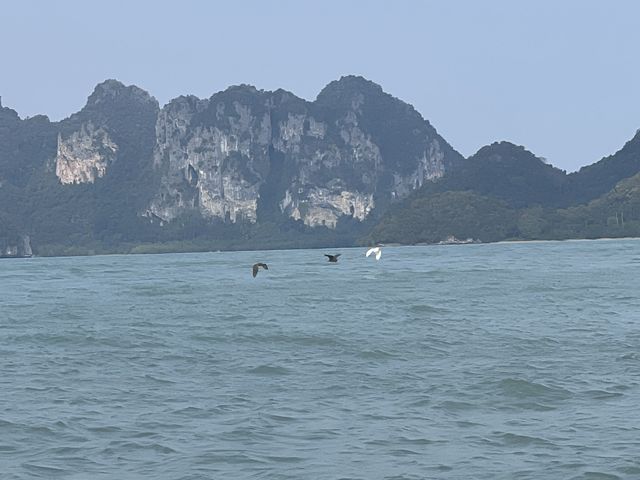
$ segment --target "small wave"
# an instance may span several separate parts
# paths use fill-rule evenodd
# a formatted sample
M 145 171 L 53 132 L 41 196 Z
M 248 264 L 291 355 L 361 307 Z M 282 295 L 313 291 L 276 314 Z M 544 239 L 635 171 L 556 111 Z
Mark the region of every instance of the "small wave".
M 131 438 L 148 438 L 161 436 L 156 432 L 146 431 L 141 431 L 143 432 L 138 432 L 131 435 Z
M 171 412 L 173 415 L 177 415 L 186 416 L 192 418 L 206 418 L 211 416 L 211 412 L 202 408 L 189 406 L 189 407 L 182 408 Z
M 475 405 L 467 402 L 459 401 L 454 401 L 449 400 L 442 402 L 435 407 L 440 408 L 444 410 L 450 411 L 454 411 L 469 410 L 477 407 Z
M 157 443 L 155 443 L 148 445 L 144 446 L 144 448 L 153 450 L 154 451 L 163 454 L 181 453 L 179 451 L 172 448 L 166 445 L 161 444 Z
M 431 398 L 420 398 L 422 399 L 415 400 L 412 402 L 408 404 L 408 406 L 413 407 L 422 407 L 430 405 L 432 402 Z
M 390 451 L 391 455 L 396 456 L 401 456 L 418 455 L 422 455 L 420 454 L 422 453 L 407 449 L 395 449 Z
M 571 477 L 571 480 L 619 480 L 622 478 L 617 475 L 594 471 L 590 471 L 584 473 L 577 476 Z
M 612 392 L 604 390 L 599 390 L 589 390 L 583 393 L 590 398 L 597 400 L 603 400 L 621 397 L 623 396 L 623 393 L 617 392 Z
M 462 420 L 456 422 L 457 425 L 463 428 L 472 428 L 485 426 L 483 424 L 466 420 Z
M 393 358 L 397 355 L 395 355 L 379 349 L 369 350 L 362 351 L 358 353 L 358 357 L 371 360 L 379 360 Z
M 80 453 L 84 451 L 84 447 L 78 447 L 62 446 L 60 447 L 55 447 L 48 450 L 47 449 L 47 453 L 53 454 L 57 456 L 62 455 L 70 455 Z
M 430 305 L 424 304 L 417 304 L 409 307 L 409 311 L 416 313 L 439 313 L 444 314 L 449 312 L 449 310 L 444 308 L 436 307 Z
M 518 402 L 516 406 L 518 410 L 530 410 L 542 412 L 550 411 L 558 409 L 557 407 L 538 402 L 522 401 L 524 402 Z
M 145 422 L 141 422 L 136 425 L 146 430 L 155 431 L 157 432 L 160 431 L 162 432 L 165 431 L 182 428 L 183 424 L 150 421 Z
M 263 464 L 268 463 L 265 461 L 246 454 L 239 454 L 234 451 L 215 451 L 217 452 L 205 453 L 197 458 L 194 463 L 198 465 L 225 464 Z
M 99 426 L 95 427 L 88 427 L 87 430 L 94 433 L 111 433 L 120 432 L 122 428 L 115 426 Z
M 265 417 L 269 419 L 274 420 L 278 422 L 284 422 L 286 423 L 293 422 L 297 421 L 297 419 L 293 417 L 284 415 L 272 414 L 266 414 Z
M 508 396 L 518 398 L 529 398 L 550 399 L 561 400 L 570 398 L 572 396 L 571 392 L 560 387 L 554 387 L 534 382 L 516 378 L 507 378 L 500 381 L 497 386 L 500 392 Z
M 313 335 L 311 336 L 289 337 L 292 343 L 297 344 L 308 346 L 337 346 L 343 344 L 339 339 L 329 336 Z
M 52 437 L 58 435 L 51 428 L 44 426 L 29 426 L 25 429 L 31 434 L 35 434 L 33 435 L 48 437 Z
M 640 360 L 640 354 L 636 352 L 630 352 L 623 355 L 622 355 L 617 358 L 618 361 L 636 361 Z
M 511 433 L 507 432 L 497 432 L 493 435 L 498 439 L 506 446 L 525 446 L 534 445 L 555 446 L 554 443 L 542 438 L 533 436 L 518 434 Z
M 441 443 L 441 441 L 438 441 L 425 438 L 416 438 L 400 437 L 398 438 L 399 442 L 414 445 L 429 445 L 437 443 Z
M 46 476 L 43 478 L 49 478 L 52 476 L 59 476 L 66 475 L 69 473 L 65 470 L 57 467 L 43 465 L 39 465 L 30 463 L 23 463 L 22 467 L 36 474 Z
M 403 475 L 398 475 L 383 477 L 387 480 L 424 480 L 425 477 L 421 475 L 405 474 L 401 474 Z M 363 480 L 363 477 L 350 477 L 348 478 L 340 478 L 340 480 Z
M 47 392 L 65 392 L 65 390 L 63 390 L 57 387 L 53 386 L 38 387 L 32 386 L 26 386 L 25 385 L 24 390 L 28 392 L 36 392 L 40 393 Z
M 1 419 L 0 420 L 0 429 L 5 428 L 10 428 L 15 427 L 18 425 L 13 422 Z
M 388 446 L 392 443 L 388 440 L 383 440 L 378 439 L 374 440 L 371 440 L 363 442 L 367 445 L 378 446 Z
M 109 443 L 110 447 L 116 447 L 116 450 L 132 451 L 141 450 L 150 450 L 162 454 L 168 454 L 179 453 L 178 451 L 166 445 L 154 442 L 155 443 L 144 443 L 129 441 L 114 441 Z
M 270 376 L 271 375 L 286 375 L 290 373 L 288 369 L 284 367 L 267 365 L 260 365 L 247 371 L 253 374 Z
M 640 478 L 640 465 L 636 466 L 632 466 L 622 467 L 618 468 L 619 471 L 625 474 L 635 476 L 632 478 Z
M 175 384 L 176 382 L 171 380 L 158 378 L 149 374 L 147 374 L 143 376 L 145 378 L 152 381 L 163 384 Z
M 299 463 L 304 461 L 305 459 L 300 457 L 292 456 L 265 456 L 264 459 L 275 463 Z

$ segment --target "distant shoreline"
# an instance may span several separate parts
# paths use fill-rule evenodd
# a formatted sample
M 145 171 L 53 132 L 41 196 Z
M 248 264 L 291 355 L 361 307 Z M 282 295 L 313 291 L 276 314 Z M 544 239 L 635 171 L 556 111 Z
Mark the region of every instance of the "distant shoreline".
M 54 258 L 59 257 L 77 257 L 119 255 L 150 255 L 173 254 L 214 253 L 239 252 L 278 251 L 313 250 L 334 250 L 366 248 L 371 245 L 340 245 L 318 246 L 314 245 L 306 246 L 285 246 L 278 248 L 222 248 L 218 249 L 196 248 L 187 250 L 154 248 L 154 243 L 148 251 L 138 245 L 126 251 L 97 251 L 90 249 L 79 251 L 78 247 L 74 247 L 77 253 L 62 253 L 50 255 L 35 254 L 29 257 L 23 256 L 4 256 L 0 259 Z M 634 240 L 640 240 L 640 237 L 603 237 L 599 238 L 542 239 L 523 240 L 517 239 L 492 242 L 454 243 L 425 243 L 405 244 L 394 242 L 386 243 L 382 242 L 379 244 L 387 248 L 402 247 L 433 247 L 456 246 L 504 245 L 539 243 L 609 241 Z

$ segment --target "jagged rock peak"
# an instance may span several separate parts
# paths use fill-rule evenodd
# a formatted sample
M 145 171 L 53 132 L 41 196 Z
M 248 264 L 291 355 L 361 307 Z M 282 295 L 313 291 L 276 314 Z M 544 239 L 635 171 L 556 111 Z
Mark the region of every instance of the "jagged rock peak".
M 489 145 L 485 145 L 478 150 L 475 155 L 482 153 L 492 152 L 501 153 L 512 153 L 525 152 L 530 153 L 525 147 L 521 145 L 517 145 L 511 142 L 507 141 L 495 141 Z
M 0 118 L 9 120 L 14 121 L 18 121 L 21 119 L 16 111 L 8 107 L 4 107 L 0 105 Z
M 521 145 L 517 145 L 508 141 L 499 141 L 482 147 L 473 155 L 470 157 L 471 159 L 478 158 L 487 158 L 491 157 L 496 158 L 503 158 L 516 160 L 521 159 L 534 159 L 540 161 L 544 161 Z
M 181 111 L 199 111 L 203 108 L 208 104 L 208 100 L 200 98 L 194 95 L 181 95 L 169 101 L 162 109 L 174 112 Z
M 524 146 L 505 141 L 500 142 L 494 142 L 490 145 L 486 145 L 469 158 L 470 161 L 475 162 L 489 161 L 493 163 L 518 165 L 542 166 L 545 170 L 549 169 L 562 174 L 565 172 L 549 164 L 544 157 L 539 157 L 525 148 Z
M 238 85 L 232 85 L 226 88 L 223 92 L 232 93 L 236 92 L 241 93 L 256 94 L 266 92 L 262 89 L 259 89 L 253 85 L 249 84 L 240 84 Z
M 87 104 L 90 105 L 95 105 L 104 102 L 113 100 L 119 97 L 125 97 L 130 100 L 135 100 L 139 102 L 158 104 L 157 100 L 146 91 L 134 85 L 127 86 L 115 79 L 108 79 L 96 86 L 92 94 L 89 96 Z
M 628 148 L 635 147 L 640 145 L 640 129 L 637 129 L 633 137 L 627 142 L 625 144 L 622 149 Z
M 361 76 L 352 75 L 343 76 L 338 80 L 333 81 L 323 88 L 317 97 L 317 101 L 322 103 L 327 102 L 339 102 L 350 101 L 355 94 L 374 95 L 381 95 L 385 94 L 381 86 Z
M 257 87 L 247 84 L 241 84 L 239 85 L 234 85 L 230 86 L 224 90 L 214 93 L 209 99 L 210 102 L 214 103 L 218 101 L 236 101 L 243 103 L 263 102 L 271 93 L 271 92 L 255 88 Z

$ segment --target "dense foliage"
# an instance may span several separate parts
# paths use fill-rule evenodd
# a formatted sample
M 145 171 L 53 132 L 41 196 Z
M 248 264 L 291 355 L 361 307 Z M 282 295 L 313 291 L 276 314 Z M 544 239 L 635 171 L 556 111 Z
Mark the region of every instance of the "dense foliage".
M 153 163 L 156 121 L 159 109 L 156 101 L 143 91 L 111 80 L 99 85 L 84 109 L 57 124 L 41 116 L 21 120 L 13 110 L 0 107 L 0 250 L 17 244 L 24 235 L 29 235 L 36 255 L 68 255 L 119 252 L 124 253 L 248 249 L 326 247 L 378 243 L 435 243 L 451 237 L 489 242 L 512 239 L 553 239 L 640 236 L 640 132 L 615 154 L 570 175 L 551 166 L 523 148 L 506 142 L 490 144 L 465 160 L 442 140 L 441 149 L 451 154 L 453 167 L 442 179 L 424 185 L 405 200 L 388 206 L 387 201 L 376 199 L 377 207 L 364 223 L 344 216 L 335 229 L 311 228 L 282 214 L 278 206 L 288 188 L 296 160 L 270 148 L 267 181 L 262 185 L 257 207 L 258 223 L 233 223 L 187 214 L 162 225 L 140 215 L 158 190 L 161 172 Z M 345 108 L 356 108 L 359 124 L 380 148 L 385 168 L 376 188 L 380 194 L 391 191 L 393 168 L 403 165 L 403 160 L 423 154 L 427 138 L 435 138 L 437 131 L 410 106 L 381 91 L 380 87 L 360 77 L 346 77 L 330 84 L 320 93 L 316 102 L 307 102 L 281 90 L 273 93 L 270 101 L 287 104 L 287 112 L 309 112 L 330 126 L 345 121 Z M 110 166 L 108 175 L 89 184 L 62 185 L 56 176 L 54 162 L 58 141 L 88 122 L 105 127 L 119 148 L 117 162 Z M 246 85 L 215 94 L 227 115 L 218 115 L 220 107 L 200 109 L 193 123 L 214 124 L 240 119 L 234 101 L 255 102 L 252 108 L 261 115 L 279 115 L 266 110 L 266 94 Z M 226 167 L 241 171 L 248 159 L 239 153 L 229 156 Z M 356 188 L 364 172 L 352 168 L 348 182 Z M 180 102 L 199 102 L 195 97 L 181 97 Z M 271 118 L 274 126 L 284 122 L 284 118 Z M 326 175 L 342 175 L 337 171 L 330 171 Z M 331 128 L 326 135 L 338 135 Z M 251 172 L 242 172 L 249 179 Z
M 515 240 L 590 238 L 640 236 L 640 173 L 632 177 L 619 182 L 609 193 L 586 204 L 580 204 L 565 208 L 544 207 L 539 205 L 518 208 L 502 200 L 468 191 L 451 191 L 418 196 L 388 212 L 367 238 L 368 242 L 432 243 L 444 240 L 451 236 L 461 239 L 473 238 L 482 241 Z

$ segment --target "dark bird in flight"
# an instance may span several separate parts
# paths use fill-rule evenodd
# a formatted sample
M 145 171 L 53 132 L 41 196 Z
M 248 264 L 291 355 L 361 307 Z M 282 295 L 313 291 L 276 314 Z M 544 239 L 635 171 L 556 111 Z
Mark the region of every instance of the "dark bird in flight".
M 329 255 L 331 254 L 325 254 L 326 257 L 328 257 L 328 261 L 333 263 L 337 263 L 338 261 L 338 257 L 342 254 Z
M 252 269 L 252 273 L 253 277 L 256 277 L 257 273 L 258 275 L 259 268 L 264 268 L 262 269 L 268 270 L 268 268 L 267 264 L 263 263 L 257 263 L 253 265 Z

